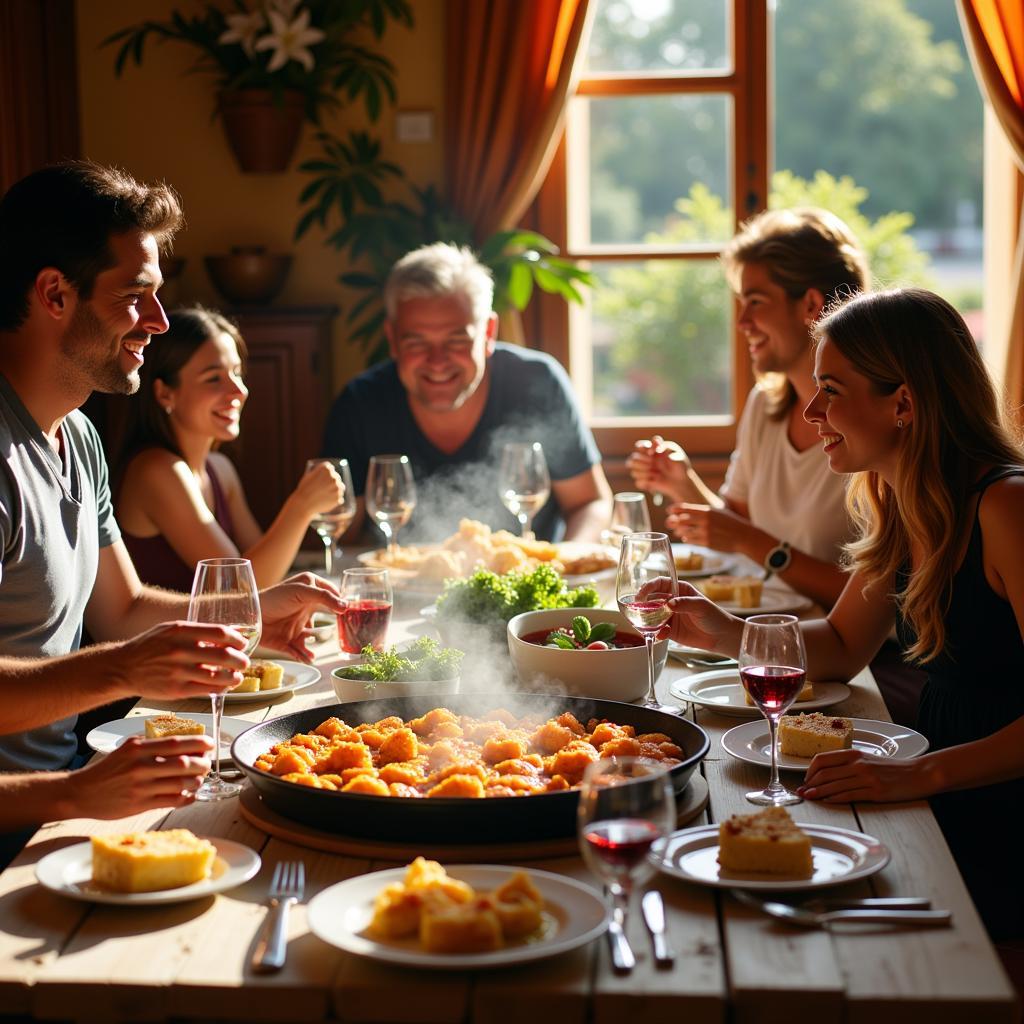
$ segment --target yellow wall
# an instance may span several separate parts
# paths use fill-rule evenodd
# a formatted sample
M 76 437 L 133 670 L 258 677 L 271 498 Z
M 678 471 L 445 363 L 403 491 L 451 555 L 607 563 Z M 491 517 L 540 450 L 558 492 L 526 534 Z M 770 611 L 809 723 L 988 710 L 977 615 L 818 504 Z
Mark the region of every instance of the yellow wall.
M 324 232 L 315 226 L 297 245 L 291 240 L 299 209 L 296 199 L 309 176 L 293 170 L 272 176 L 240 173 L 217 122 L 211 119 L 216 96 L 211 76 L 187 73 L 196 52 L 186 44 L 149 42 L 141 68 L 130 63 L 119 80 L 112 72 L 116 47 L 99 48 L 102 40 L 115 31 L 144 20 L 165 20 L 172 8 L 187 12 L 202 9 L 195 0 L 77 0 L 82 155 L 100 162 L 121 165 L 143 180 L 164 178 L 182 194 L 188 224 L 175 243 L 175 253 L 188 260 L 177 293 L 178 299 L 224 304 L 213 289 L 202 262 L 203 255 L 227 252 L 232 245 L 263 244 L 273 252 L 292 252 L 294 259 L 287 283 L 276 305 L 336 304 L 343 309 L 350 298 L 335 281 L 348 267 L 337 252 L 324 245 Z M 413 0 L 414 29 L 391 25 L 380 43 L 368 42 L 397 66 L 398 108 L 434 111 L 433 141 L 413 144 L 395 142 L 394 109 L 385 110 L 377 126 L 387 158 L 399 164 L 416 184 L 442 183 L 443 0 Z M 363 352 L 344 341 L 343 312 L 334 323 L 334 389 L 363 367 Z M 361 104 L 327 116 L 324 126 L 337 134 L 369 126 Z M 311 126 L 307 125 L 292 167 L 318 153 Z

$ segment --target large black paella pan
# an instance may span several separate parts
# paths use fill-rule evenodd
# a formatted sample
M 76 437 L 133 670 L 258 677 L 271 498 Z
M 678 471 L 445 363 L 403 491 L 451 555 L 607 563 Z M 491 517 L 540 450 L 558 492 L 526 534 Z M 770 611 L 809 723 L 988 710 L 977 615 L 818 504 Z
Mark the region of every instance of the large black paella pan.
M 333 715 L 353 726 L 395 715 L 407 721 L 439 706 L 460 714 L 478 715 L 502 707 L 517 715 L 535 714 L 543 718 L 570 710 L 582 723 L 593 717 L 635 726 L 638 732 L 663 732 L 683 750 L 683 761 L 670 771 L 676 793 L 682 792 L 694 770 L 709 750 L 709 738 L 701 728 L 683 718 L 625 703 L 593 699 L 524 694 L 484 695 L 473 694 L 379 699 L 322 706 L 271 719 L 244 732 L 232 743 L 232 756 L 273 811 L 319 829 L 357 837 L 384 840 L 454 844 L 547 839 L 574 835 L 578 792 L 566 791 L 520 797 L 473 799 L 443 798 L 411 799 L 319 790 L 289 783 L 253 767 L 258 756 L 294 734 L 308 732 Z

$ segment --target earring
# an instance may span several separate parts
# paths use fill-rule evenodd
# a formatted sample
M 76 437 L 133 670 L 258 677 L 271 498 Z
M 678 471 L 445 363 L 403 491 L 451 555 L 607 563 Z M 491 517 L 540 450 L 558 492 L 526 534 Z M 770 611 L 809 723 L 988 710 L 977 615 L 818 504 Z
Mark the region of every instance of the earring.
M 173 406 L 168 405 L 163 408 L 165 412 L 168 416 L 172 414 L 173 410 Z
M 898 419 L 896 424 L 898 429 L 903 429 L 904 425 L 904 421 L 902 419 Z

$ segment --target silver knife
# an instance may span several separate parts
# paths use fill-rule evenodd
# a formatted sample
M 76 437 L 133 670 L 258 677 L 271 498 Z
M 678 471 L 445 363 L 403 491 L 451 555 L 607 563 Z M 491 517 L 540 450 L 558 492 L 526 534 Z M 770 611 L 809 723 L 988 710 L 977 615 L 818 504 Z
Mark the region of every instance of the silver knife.
M 675 955 L 668 943 L 666 932 L 664 907 L 661 893 L 657 890 L 651 890 L 643 895 L 641 906 L 644 920 L 650 932 L 652 940 L 655 960 L 659 966 L 668 966 L 674 962 Z
M 626 973 L 630 972 L 635 965 L 635 957 L 625 933 L 625 909 L 617 903 L 613 908 L 612 914 L 607 933 L 613 967 L 617 972 Z

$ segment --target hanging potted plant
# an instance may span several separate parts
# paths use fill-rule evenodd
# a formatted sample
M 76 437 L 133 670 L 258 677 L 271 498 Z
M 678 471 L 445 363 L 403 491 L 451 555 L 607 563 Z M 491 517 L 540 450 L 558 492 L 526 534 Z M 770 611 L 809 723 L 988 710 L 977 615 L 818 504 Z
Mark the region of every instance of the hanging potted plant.
M 394 68 L 386 58 L 348 40 L 355 31 L 381 38 L 390 18 L 411 26 L 413 17 L 407 0 L 266 0 L 256 3 L 234 0 L 229 4 L 207 3 L 199 13 L 187 16 L 174 9 L 165 21 L 148 21 L 122 29 L 104 40 L 103 45 L 119 45 L 114 72 L 120 77 L 129 58 L 140 66 L 148 37 L 185 43 L 199 52 L 192 70 L 213 74 L 218 86 L 216 113 L 221 117 L 229 143 L 242 171 L 267 173 L 286 170 L 297 145 L 304 119 L 319 125 L 323 110 L 340 106 L 339 94 L 349 101 L 362 100 L 371 119 L 376 120 L 384 97 L 395 99 Z

